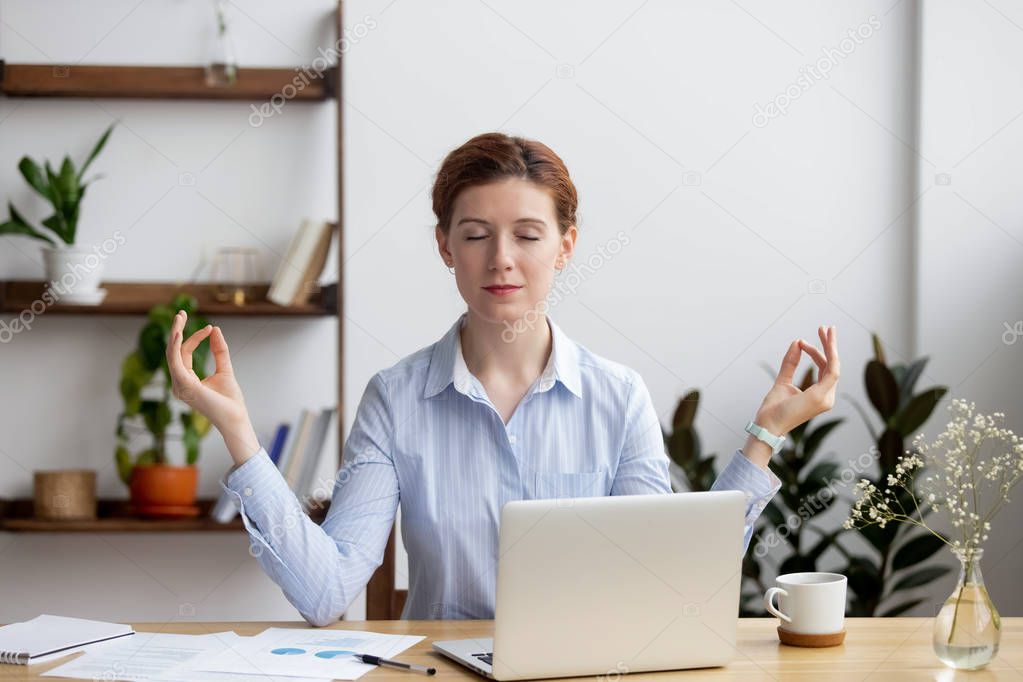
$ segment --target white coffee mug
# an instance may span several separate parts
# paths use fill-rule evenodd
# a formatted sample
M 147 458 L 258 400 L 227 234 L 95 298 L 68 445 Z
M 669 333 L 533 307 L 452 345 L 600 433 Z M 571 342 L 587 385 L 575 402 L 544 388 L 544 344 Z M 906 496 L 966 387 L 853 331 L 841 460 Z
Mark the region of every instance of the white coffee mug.
M 846 601 L 847 577 L 841 574 L 821 572 L 802 572 L 779 575 L 776 579 L 778 586 L 769 588 L 764 595 L 764 605 L 767 611 L 782 620 L 782 628 L 793 633 L 808 634 L 833 634 L 843 631 Z M 776 594 L 779 598 L 778 606 L 773 605 Z

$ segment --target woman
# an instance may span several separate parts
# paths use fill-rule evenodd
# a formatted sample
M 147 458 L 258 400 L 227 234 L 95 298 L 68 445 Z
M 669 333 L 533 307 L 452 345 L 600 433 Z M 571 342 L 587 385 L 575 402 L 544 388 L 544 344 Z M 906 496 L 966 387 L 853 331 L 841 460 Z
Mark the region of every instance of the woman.
M 235 465 L 221 484 L 237 498 L 258 562 L 308 622 L 321 627 L 338 619 L 378 567 L 400 502 L 403 536 L 409 556 L 409 594 L 402 618 L 493 618 L 495 598 L 499 515 L 503 503 L 519 499 L 671 492 L 660 423 L 644 381 L 635 371 L 600 357 L 568 338 L 542 311 L 554 277 L 571 259 L 577 237 L 576 190 L 560 157 L 540 142 L 493 133 L 473 138 L 449 154 L 439 170 L 432 193 L 438 249 L 468 307 L 443 338 L 372 377 L 354 417 L 328 515 L 321 527 L 310 521 L 254 434 L 220 328 L 207 326 L 183 342 L 184 312 L 175 319 L 168 355 L 175 395 L 209 418 L 223 436 Z M 754 423 L 777 437 L 832 406 L 840 370 L 835 329 L 818 329 L 824 352 L 798 338 L 789 345 L 775 383 L 755 414 Z M 767 467 L 773 448 L 752 434 L 715 481 L 714 488 L 743 490 L 748 502 L 744 542 L 748 547 L 754 522 L 781 484 Z M 191 353 L 209 336 L 217 372 L 201 382 L 191 369 Z M 803 351 L 819 368 L 818 382 L 804 392 L 791 383 Z

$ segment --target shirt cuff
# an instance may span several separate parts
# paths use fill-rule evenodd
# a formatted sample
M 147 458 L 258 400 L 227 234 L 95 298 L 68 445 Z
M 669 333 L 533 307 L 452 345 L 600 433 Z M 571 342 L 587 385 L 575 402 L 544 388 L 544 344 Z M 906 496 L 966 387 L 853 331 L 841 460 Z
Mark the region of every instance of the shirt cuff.
M 277 556 L 271 545 L 274 538 L 273 528 L 292 515 L 304 514 L 301 506 L 282 475 L 262 446 L 259 451 L 243 463 L 232 468 L 220 481 L 222 489 L 228 493 L 237 505 L 245 528 L 253 539 L 270 551 L 271 555 Z
M 738 448 L 727 465 L 716 478 L 712 490 L 738 490 L 744 493 L 748 507 L 747 522 L 755 521 L 768 503 L 780 489 L 781 481 L 774 473 L 755 464 Z

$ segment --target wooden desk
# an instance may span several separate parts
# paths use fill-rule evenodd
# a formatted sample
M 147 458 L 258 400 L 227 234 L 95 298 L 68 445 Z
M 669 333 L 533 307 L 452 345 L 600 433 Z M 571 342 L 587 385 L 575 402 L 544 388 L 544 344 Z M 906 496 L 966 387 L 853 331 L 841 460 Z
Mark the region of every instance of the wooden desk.
M 957 672 L 947 668 L 935 657 L 931 646 L 932 618 L 847 618 L 847 638 L 842 646 L 825 649 L 801 649 L 782 645 L 776 640 L 776 619 L 740 619 L 736 655 L 732 662 L 724 668 L 633 674 L 619 678 L 613 674 L 596 678 L 601 682 L 635 682 L 672 679 L 699 680 L 785 680 L 837 682 L 871 680 L 969 680 L 973 682 L 995 680 L 1023 681 L 1023 617 L 1003 618 L 1003 631 L 999 655 L 985 670 L 971 673 Z M 436 667 L 438 672 L 434 679 L 479 681 L 485 679 L 431 651 L 433 640 L 492 636 L 493 621 L 342 621 L 328 629 L 355 629 L 388 633 L 425 635 L 426 639 L 397 658 Z M 219 622 L 185 623 L 134 623 L 136 631 L 200 634 L 232 630 L 241 635 L 255 635 L 267 627 L 309 627 L 303 622 Z M 57 680 L 66 678 L 42 677 L 38 674 L 67 662 L 71 657 L 37 666 L 0 665 L 0 680 Z M 370 672 L 361 679 L 378 682 L 416 682 L 427 678 L 421 675 L 381 668 Z

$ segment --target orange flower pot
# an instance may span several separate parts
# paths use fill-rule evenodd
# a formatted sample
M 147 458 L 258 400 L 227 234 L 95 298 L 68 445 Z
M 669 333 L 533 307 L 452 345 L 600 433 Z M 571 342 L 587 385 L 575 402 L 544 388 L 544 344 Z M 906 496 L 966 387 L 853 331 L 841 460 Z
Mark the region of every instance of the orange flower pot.
M 145 516 L 181 517 L 198 515 L 199 509 L 195 504 L 198 481 L 198 470 L 196 466 L 146 465 L 135 467 L 132 472 L 130 488 L 130 498 L 133 512 Z

